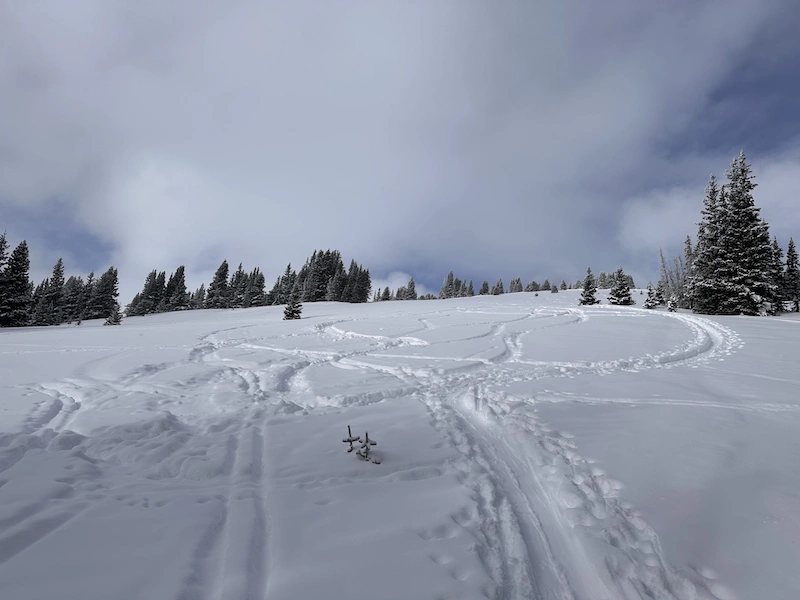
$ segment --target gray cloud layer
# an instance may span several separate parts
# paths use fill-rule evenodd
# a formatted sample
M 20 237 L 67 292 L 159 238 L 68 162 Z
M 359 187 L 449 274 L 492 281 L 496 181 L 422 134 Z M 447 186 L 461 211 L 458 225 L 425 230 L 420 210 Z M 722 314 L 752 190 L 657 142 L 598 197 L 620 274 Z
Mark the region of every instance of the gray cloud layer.
M 77 224 L 113 246 L 113 260 L 125 278 L 124 301 L 151 268 L 171 269 L 182 263 L 203 277 L 224 258 L 277 274 L 288 260 L 299 261 L 317 247 L 336 247 L 368 264 L 377 275 L 416 269 L 442 276 L 450 267 L 467 276 L 577 277 L 589 262 L 601 269 L 633 261 L 642 244 L 631 240 L 648 227 L 660 238 L 673 222 L 653 223 L 654 189 L 695 189 L 697 211 L 705 177 L 731 157 L 701 155 L 665 156 L 662 146 L 676 136 L 686 137 L 712 90 L 731 73 L 753 39 L 789 5 L 777 0 L 709 0 L 702 2 L 643 3 L 637 0 L 541 3 L 423 2 L 94 2 L 5 2 L 0 9 L 0 103 L 7 118 L 0 119 L 0 205 L 32 210 L 57 201 L 69 207 Z M 776 178 L 798 179 L 782 169 Z

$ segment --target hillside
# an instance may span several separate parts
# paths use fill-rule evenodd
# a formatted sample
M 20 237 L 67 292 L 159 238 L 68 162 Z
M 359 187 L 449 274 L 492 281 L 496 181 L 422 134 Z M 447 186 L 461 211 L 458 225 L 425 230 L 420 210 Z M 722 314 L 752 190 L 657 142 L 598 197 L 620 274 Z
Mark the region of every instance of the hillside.
M 306 304 L 300 321 L 282 321 L 283 307 L 180 312 L 125 319 L 121 327 L 102 327 L 100 320 L 72 326 L 0 330 L 0 597 L 12 599 L 343 599 L 365 595 L 374 599 L 449 598 L 703 599 L 792 598 L 800 595 L 800 574 L 795 567 L 800 529 L 800 368 L 800 320 L 792 318 L 713 317 L 610 306 L 577 307 L 578 290 L 552 294 L 522 293 L 436 301 Z M 359 460 L 343 441 L 349 425 L 358 437 L 368 431 L 378 464 Z

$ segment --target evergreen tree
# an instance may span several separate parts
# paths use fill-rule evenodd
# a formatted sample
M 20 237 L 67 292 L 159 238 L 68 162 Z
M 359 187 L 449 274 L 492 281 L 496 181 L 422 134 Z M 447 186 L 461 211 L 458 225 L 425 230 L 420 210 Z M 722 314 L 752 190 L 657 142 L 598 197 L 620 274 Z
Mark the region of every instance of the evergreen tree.
M 490 291 L 488 281 L 484 280 L 479 291 L 479 295 L 488 295 Z
M 784 292 L 785 287 L 784 282 L 784 274 L 783 251 L 776 237 L 773 237 L 772 248 L 772 259 L 770 269 L 769 278 L 775 289 L 773 301 L 776 312 L 783 312 Z
M 629 285 L 629 281 L 621 267 L 616 272 L 614 276 L 614 286 L 611 290 L 608 297 L 609 304 L 627 306 L 634 305 L 635 303 L 631 296 L 631 291 Z
M 678 306 L 678 300 L 676 296 L 672 296 L 668 302 L 667 305 L 667 310 L 670 312 L 677 312 Z
M 560 289 L 563 291 L 568 289 L 567 285 L 564 279 L 561 283 L 560 285 Z
M 185 279 L 185 267 L 181 264 L 170 278 L 170 285 L 167 286 L 168 298 L 167 302 L 170 311 L 188 310 L 189 306 L 189 293 L 188 295 Z
M 549 281 L 549 279 L 545 279 L 544 283 L 540 286 L 540 291 L 548 291 L 551 289 L 551 285 Z
M 557 285 L 553 284 L 551 287 L 551 293 L 557 293 L 559 292 L 559 288 Z
M 85 318 L 89 319 L 106 318 L 113 313 L 117 305 L 118 289 L 118 272 L 113 266 L 104 272 L 93 286 L 92 292 L 87 303 L 85 313 Z
M 440 290 L 439 298 L 444 299 L 453 298 L 455 295 L 455 283 L 453 271 L 451 269 L 448 273 L 444 281 Z
M 0 273 L 1 275 L 7 263 L 8 259 L 8 251 L 9 245 L 7 239 L 6 233 L 4 231 L 0 236 Z
M 80 317 L 82 310 L 82 305 L 83 289 L 84 285 L 81 276 L 70 276 L 64 284 L 63 303 L 63 317 L 65 322 L 71 323 Z
M 531 281 L 525 286 L 524 291 L 527 292 L 536 292 L 540 290 L 540 285 L 535 281 Z
M 467 289 L 467 297 L 474 297 L 475 294 L 474 289 L 473 281 L 471 280 L 470 279 Z
M 656 291 L 651 282 L 648 282 L 647 289 L 647 297 L 643 305 L 643 308 L 648 309 L 655 309 L 658 304 L 656 296 Z
M 581 305 L 592 305 L 599 304 L 600 300 L 596 298 L 597 288 L 595 280 L 590 267 L 587 270 L 587 275 L 583 282 L 583 291 L 579 303 Z
M 415 284 L 413 277 L 410 279 L 406 288 L 406 299 L 411 300 L 417 300 L 418 297 Z M 471 287 L 471 281 L 470 284 Z
M 257 266 L 250 275 L 249 280 L 249 287 L 248 291 L 249 305 L 255 307 L 264 306 L 267 304 L 267 300 L 265 288 L 265 277 Z
M 29 279 L 30 260 L 27 242 L 23 240 L 10 255 L 3 270 L 2 285 L 2 296 L 0 296 L 0 326 L 7 327 L 19 327 L 27 325 L 31 316 L 32 291 Z
M 492 295 L 501 295 L 505 293 L 504 286 L 502 279 L 500 279 L 495 285 L 492 289 Z
M 31 307 L 32 305 L 30 325 L 39 326 L 46 326 L 50 324 L 50 316 L 51 312 L 47 297 L 49 288 L 49 279 L 44 279 L 33 291 Z
M 81 300 L 80 312 L 77 318 L 77 324 L 80 324 L 82 320 L 89 318 L 88 313 L 88 306 L 97 284 L 93 270 L 87 277 L 83 290 L 83 294 Z
M 45 301 L 48 310 L 47 325 L 57 325 L 64 322 L 63 313 L 64 275 L 64 270 L 63 261 L 60 257 L 53 268 L 52 274 L 50 278 Z
M 289 294 L 289 298 L 284 311 L 284 320 L 295 320 L 301 318 L 302 306 L 301 301 L 300 303 L 301 293 L 299 287 L 295 287 Z
M 205 306 L 206 294 L 205 285 L 201 284 L 192 295 L 191 308 L 196 310 L 199 309 L 203 309 Z
M 114 305 L 111 312 L 105 320 L 104 325 L 120 325 L 122 321 L 123 317 L 121 312 L 119 303 L 114 301 Z
M 204 308 L 214 309 L 223 308 L 229 308 L 228 278 L 229 266 L 227 260 L 223 261 L 216 271 L 214 277 L 207 289 Z
M 380 300 L 385 301 L 391 300 L 392 299 L 392 295 L 389 287 L 387 285 L 384 289 L 381 297 Z
M 237 270 L 231 275 L 229 286 L 229 296 L 230 300 L 228 304 L 230 308 L 245 308 L 245 299 L 247 288 L 247 275 L 243 268 L 242 263 L 239 263 Z
M 784 286 L 783 295 L 785 300 L 791 303 L 793 312 L 800 312 L 800 262 L 798 259 L 798 253 L 794 241 L 790 238 L 787 249 L 786 258 L 786 266 L 784 276 Z

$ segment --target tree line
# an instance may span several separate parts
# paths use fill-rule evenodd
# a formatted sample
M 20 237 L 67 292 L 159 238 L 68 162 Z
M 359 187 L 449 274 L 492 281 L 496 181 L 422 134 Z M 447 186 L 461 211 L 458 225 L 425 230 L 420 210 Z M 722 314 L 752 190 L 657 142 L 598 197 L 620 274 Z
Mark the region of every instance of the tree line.
M 4 232 L 0 237 L 0 327 L 19 327 L 31 325 L 57 325 L 91 319 L 104 318 L 110 324 L 117 324 L 121 318 L 118 296 L 118 274 L 113 265 L 97 279 L 92 271 L 84 281 L 81 276 L 71 276 L 65 280 L 63 259 L 59 258 L 53 268 L 52 275 L 35 286 L 30 280 L 30 263 L 28 243 L 23 239 L 9 255 L 8 236 Z
M 345 269 L 339 250 L 316 250 L 297 273 L 289 263 L 283 273 L 276 280 L 271 290 L 267 293 L 265 277 L 258 267 L 249 272 L 244 270 L 242 263 L 231 273 L 228 261 L 224 260 L 217 269 L 208 287 L 203 284 L 193 292 L 188 292 L 185 280 L 185 266 L 180 266 L 167 279 L 166 272 L 153 270 L 146 277 L 142 291 L 136 294 L 126 309 L 127 316 L 141 316 L 154 313 L 198 309 L 243 308 L 288 304 L 295 295 L 299 302 L 331 301 L 360 303 L 369 300 L 372 285 L 369 270 L 352 260 L 349 269 Z

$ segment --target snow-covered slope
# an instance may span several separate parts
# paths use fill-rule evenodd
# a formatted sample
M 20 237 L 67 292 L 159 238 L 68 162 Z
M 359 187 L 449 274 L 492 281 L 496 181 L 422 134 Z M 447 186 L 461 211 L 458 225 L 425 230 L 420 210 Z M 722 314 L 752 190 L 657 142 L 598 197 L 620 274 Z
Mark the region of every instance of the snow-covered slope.
M 800 575 L 796 568 L 800 539 L 800 321 L 792 318 L 711 318 L 604 306 L 578 308 L 576 291 L 434 301 L 305 305 L 302 321 L 283 322 L 281 307 L 228 311 L 202 311 L 126 319 L 121 327 L 83 326 L 0 331 L 0 599 L 240 599 L 472 599 L 702 599 L 795 598 L 800 596 Z M 350 425 L 355 435 L 371 434 L 378 463 L 360 461 L 342 441 Z

